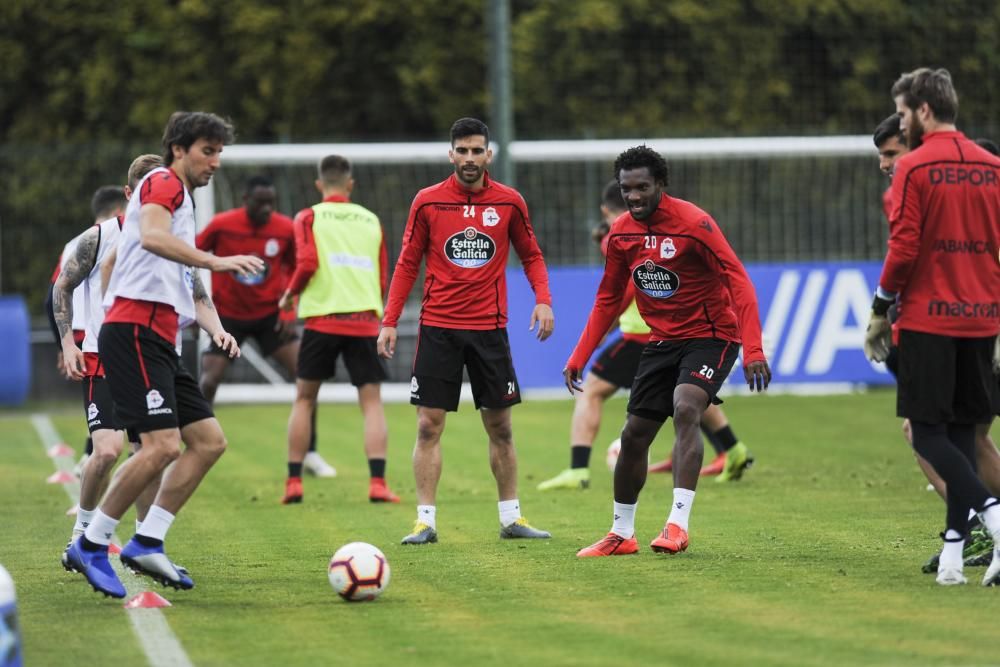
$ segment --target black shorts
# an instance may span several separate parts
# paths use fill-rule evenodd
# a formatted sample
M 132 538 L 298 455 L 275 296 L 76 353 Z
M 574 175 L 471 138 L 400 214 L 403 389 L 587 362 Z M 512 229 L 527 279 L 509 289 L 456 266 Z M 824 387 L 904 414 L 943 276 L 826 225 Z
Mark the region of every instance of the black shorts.
M 124 428 L 117 416 L 109 385 L 105 377 L 94 375 L 84 377 L 82 381 L 84 411 L 86 415 L 89 432 L 105 429 L 120 430 Z
M 897 412 L 898 416 L 929 424 L 966 424 L 989 423 L 995 413 L 993 402 L 997 389 L 991 363 L 994 338 L 961 338 L 901 330 L 899 342 Z
M 737 358 L 740 346 L 733 342 L 709 338 L 651 342 L 644 349 L 632 388 L 627 413 L 662 423 L 673 414 L 673 395 L 677 384 L 694 384 L 707 392 L 711 403 L 716 404 L 722 403 L 717 394 L 731 370 Z
M 211 407 L 201 392 L 197 383 L 180 362 L 174 345 L 142 325 L 113 322 L 102 325 L 99 337 L 100 352 L 117 415 L 123 425 L 139 433 L 162 429 L 179 428 L 200 420 L 215 417 Z
M 591 373 L 604 380 L 619 387 L 627 388 L 631 387 L 637 373 L 641 356 L 646 344 L 622 338 L 607 346 L 591 367 Z
M 388 377 L 387 368 L 384 361 L 377 354 L 377 338 L 329 334 L 305 329 L 299 351 L 297 369 L 297 377 L 304 380 L 316 380 L 321 381 L 335 377 L 337 359 L 342 353 L 351 384 L 357 387 L 367 384 L 384 382 Z
M 262 355 L 269 356 L 282 347 L 296 341 L 299 337 L 294 328 L 280 331 L 276 330 L 280 314 L 276 312 L 263 318 L 252 320 L 243 320 L 224 317 L 220 315 L 220 321 L 226 331 L 234 337 L 238 345 L 242 346 L 245 339 L 249 337 L 256 341 Z M 212 340 L 204 353 L 229 357 L 229 353 L 221 348 Z
M 411 381 L 411 404 L 457 412 L 463 377 L 463 368 L 467 369 L 476 408 L 503 409 L 520 403 L 520 395 L 511 355 L 507 333 L 505 328 L 486 330 L 446 329 L 422 324 L 419 331 Z

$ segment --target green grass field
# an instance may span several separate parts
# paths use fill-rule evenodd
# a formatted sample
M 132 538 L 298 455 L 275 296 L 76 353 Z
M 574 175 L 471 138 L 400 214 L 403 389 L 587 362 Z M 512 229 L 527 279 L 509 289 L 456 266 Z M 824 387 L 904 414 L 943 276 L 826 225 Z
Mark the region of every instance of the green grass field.
M 643 550 L 636 556 L 578 561 L 574 551 L 604 535 L 611 523 L 611 481 L 603 451 L 620 426 L 625 400 L 610 402 L 593 459 L 593 483 L 588 491 L 539 493 L 534 485 L 567 466 L 570 401 L 528 402 L 515 409 L 514 430 L 519 454 L 522 510 L 534 525 L 553 531 L 553 540 L 499 541 L 495 491 L 480 419 L 469 404 L 450 417 L 443 442 L 444 468 L 438 501 L 439 544 L 419 548 L 398 545 L 414 520 L 414 491 L 409 462 L 415 422 L 411 406 L 388 406 L 390 429 L 389 482 L 404 497 L 401 506 L 369 505 L 357 407 L 322 405 L 320 413 L 320 450 L 340 471 L 334 480 L 307 479 L 304 505 L 281 507 L 288 405 L 223 407 L 218 412 L 231 448 L 180 515 L 167 540 L 170 557 L 188 567 L 197 584 L 193 591 L 163 593 L 174 604 L 163 613 L 194 665 L 621 665 L 991 665 L 1000 661 L 988 622 L 1000 609 L 1000 591 L 977 586 L 983 569 L 967 569 L 971 585 L 944 589 L 918 568 L 938 548 L 945 508 L 925 484 L 900 434 L 891 391 L 835 397 L 733 397 L 724 405 L 736 432 L 756 454 L 757 464 L 740 483 L 722 485 L 703 479 L 693 508 L 690 551 L 672 558 L 644 548 L 662 526 L 671 497 L 670 477 L 652 474 L 640 500 L 636 532 Z M 0 457 L 0 561 L 16 579 L 26 665 L 147 664 L 122 605 L 93 593 L 80 576 L 63 572 L 58 558 L 72 527 L 65 490 L 44 480 L 54 470 L 26 413 L 7 412 L 0 416 L 4 437 Z M 326 563 L 337 547 L 359 539 L 382 547 L 392 568 L 392 585 L 373 603 L 347 604 L 327 584 Z M 48 409 L 63 438 L 79 450 L 86 428 L 75 405 Z M 654 447 L 654 458 L 663 458 L 672 442 L 670 423 Z

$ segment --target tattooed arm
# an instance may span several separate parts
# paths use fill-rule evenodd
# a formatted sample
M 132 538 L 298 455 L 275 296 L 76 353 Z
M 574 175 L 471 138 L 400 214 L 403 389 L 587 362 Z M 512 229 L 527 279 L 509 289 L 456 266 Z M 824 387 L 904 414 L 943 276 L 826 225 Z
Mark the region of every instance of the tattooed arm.
M 230 358 L 240 357 L 240 349 L 233 336 L 225 331 L 209 294 L 201 278 L 199 270 L 194 267 L 188 267 L 192 275 L 192 291 L 195 304 L 196 320 L 200 327 L 208 333 L 219 347 L 229 353 Z
M 63 369 L 68 377 L 77 380 L 82 379 L 84 368 L 83 354 L 73 339 L 72 323 L 73 319 L 73 291 L 90 275 L 95 265 L 100 237 L 100 230 L 96 226 L 90 228 L 80 236 L 75 250 L 65 263 L 53 288 L 53 312 L 60 338 L 63 354 Z

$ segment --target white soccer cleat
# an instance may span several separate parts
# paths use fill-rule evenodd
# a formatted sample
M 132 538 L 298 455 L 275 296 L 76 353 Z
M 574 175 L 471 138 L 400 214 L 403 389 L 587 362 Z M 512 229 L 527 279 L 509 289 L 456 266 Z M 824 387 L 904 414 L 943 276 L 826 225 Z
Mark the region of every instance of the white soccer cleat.
M 996 586 L 1000 585 L 1000 548 L 995 546 L 993 552 L 993 557 L 991 562 L 984 575 L 982 582 L 982 586 Z
M 324 478 L 331 478 L 337 475 L 336 469 L 324 460 L 318 452 L 313 451 L 307 453 L 303 461 L 303 470 L 317 477 Z
M 964 575 L 961 567 L 939 567 L 936 580 L 939 585 L 947 586 L 967 584 L 967 580 Z

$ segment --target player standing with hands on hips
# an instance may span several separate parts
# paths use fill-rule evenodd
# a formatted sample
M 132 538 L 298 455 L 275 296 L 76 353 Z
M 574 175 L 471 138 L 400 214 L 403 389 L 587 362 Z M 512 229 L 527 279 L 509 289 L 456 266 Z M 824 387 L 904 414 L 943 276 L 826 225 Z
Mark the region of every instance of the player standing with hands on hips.
M 619 312 L 627 283 L 632 281 L 640 314 L 653 331 L 641 356 L 628 405 L 628 417 L 621 436 L 621 453 L 614 472 L 614 523 L 607 537 L 577 552 L 579 557 L 624 555 L 638 552 L 634 529 L 637 500 L 647 476 L 648 449 L 666 418 L 673 417 L 676 440 L 673 454 L 674 498 L 666 525 L 650 546 L 656 552 L 678 553 L 688 548 L 688 521 L 704 453 L 699 428 L 704 411 L 711 403 L 722 403 L 716 396 L 735 362 L 742 342 L 744 353 L 744 376 L 751 390 L 762 391 L 770 383 L 771 373 L 762 349 L 761 328 L 755 291 L 743 267 L 712 217 L 693 204 L 667 195 L 668 167 L 662 156 L 646 146 L 637 146 L 619 155 L 613 168 L 628 210 L 613 223 L 608 236 L 606 266 L 588 322 L 563 372 L 565 384 L 571 393 L 581 390 L 581 372 Z
M 417 438 L 413 458 L 418 504 L 414 530 L 401 540 L 403 544 L 424 544 L 437 541 L 435 496 L 441 472 L 440 440 L 448 411 L 457 411 L 464 367 L 468 369 L 474 400 L 488 435 L 490 462 L 499 493 L 500 538 L 549 538 L 550 533 L 532 528 L 521 515 L 517 493 L 517 462 L 511 427 L 511 407 L 521 401 L 506 332 L 507 315 L 506 262 L 512 243 L 537 299 L 528 326 L 538 326 L 538 340 L 546 340 L 553 332 L 554 322 L 545 263 L 531 227 L 525 202 L 516 190 L 492 180 L 486 170 L 492 156 L 487 125 L 476 119 L 461 118 L 452 125 L 449 156 L 456 172 L 445 181 L 419 191 L 412 204 L 377 344 L 380 355 L 391 359 L 395 349 L 398 319 L 424 259 L 426 267 L 418 343 L 411 381 L 411 403 L 417 406 Z

